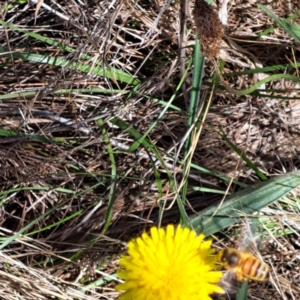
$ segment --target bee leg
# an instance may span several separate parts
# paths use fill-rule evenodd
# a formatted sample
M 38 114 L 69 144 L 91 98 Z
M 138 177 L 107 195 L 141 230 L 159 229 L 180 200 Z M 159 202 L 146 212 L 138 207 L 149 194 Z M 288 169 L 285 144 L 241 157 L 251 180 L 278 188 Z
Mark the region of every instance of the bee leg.
M 242 275 L 244 274 L 237 272 L 236 272 L 235 276 L 236 274 L 236 278 L 237 280 L 242 282 L 243 281 L 248 281 L 246 277 Z

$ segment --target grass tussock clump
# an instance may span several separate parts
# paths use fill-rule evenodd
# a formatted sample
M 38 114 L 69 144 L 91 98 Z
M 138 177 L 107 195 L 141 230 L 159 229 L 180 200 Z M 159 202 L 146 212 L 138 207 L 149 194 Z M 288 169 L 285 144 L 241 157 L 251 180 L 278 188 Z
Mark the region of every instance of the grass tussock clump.
M 76 1 L 3 1 L 0 5 L 0 226 L 1 241 L 0 248 L 1 297 L 8 299 L 116 299 L 120 293 L 114 289 L 121 282 L 117 274 L 119 256 L 126 251 L 126 242 L 155 226 L 164 227 L 170 224 L 179 224 L 214 239 L 213 247 L 238 246 L 237 228 L 241 222 L 255 224 L 255 231 L 263 234 L 262 258 L 272 269 L 271 279 L 263 286 L 255 282 L 249 284 L 248 299 L 256 299 L 264 289 L 264 299 L 297 298 L 299 250 L 299 194 L 296 188 L 299 184 L 299 87 L 300 47 L 298 2 L 239 0 L 212 4 L 213 8 L 205 0 L 197 0 L 188 7 L 182 2 L 158 1 Z M 218 14 L 226 21 L 222 26 Z M 227 294 L 216 296 L 226 300 Z M 287 255 L 281 256 L 282 248 Z

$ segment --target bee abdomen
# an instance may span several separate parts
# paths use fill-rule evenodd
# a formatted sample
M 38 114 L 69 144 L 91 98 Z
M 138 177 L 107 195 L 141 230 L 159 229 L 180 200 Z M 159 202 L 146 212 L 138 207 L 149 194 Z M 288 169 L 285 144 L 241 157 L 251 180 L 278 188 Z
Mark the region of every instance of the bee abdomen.
M 249 279 L 259 281 L 266 281 L 268 278 L 269 274 L 269 270 L 268 266 L 259 260 L 253 257 L 248 257 L 245 261 L 242 268 L 243 274 L 249 278 Z

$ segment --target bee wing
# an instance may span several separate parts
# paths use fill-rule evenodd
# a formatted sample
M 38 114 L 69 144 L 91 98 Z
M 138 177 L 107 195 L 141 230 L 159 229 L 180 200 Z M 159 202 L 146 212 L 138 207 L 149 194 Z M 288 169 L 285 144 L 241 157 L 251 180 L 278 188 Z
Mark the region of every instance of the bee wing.
M 244 224 L 241 236 L 243 236 L 242 237 L 239 243 L 238 250 L 245 252 L 256 253 L 258 253 L 258 251 L 260 239 L 259 235 L 256 235 L 257 224 L 254 223 L 256 222 L 252 222 L 252 223 L 247 220 Z
M 235 273 L 230 270 L 229 270 L 225 272 L 220 282 L 220 286 L 229 294 L 235 294 L 238 290 L 241 284 L 237 279 Z

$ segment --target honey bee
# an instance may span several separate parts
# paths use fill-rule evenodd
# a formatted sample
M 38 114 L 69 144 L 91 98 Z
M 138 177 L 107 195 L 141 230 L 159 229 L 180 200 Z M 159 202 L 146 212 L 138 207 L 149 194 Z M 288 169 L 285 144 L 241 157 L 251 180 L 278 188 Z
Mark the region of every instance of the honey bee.
M 232 248 L 226 248 L 220 250 L 217 255 L 217 259 L 223 268 L 227 270 L 234 275 L 237 281 L 256 281 L 263 282 L 268 280 L 269 276 L 269 268 L 266 264 L 249 252 L 240 251 L 236 249 Z
M 229 295 L 234 294 L 238 291 L 242 283 L 245 287 L 249 281 L 253 281 L 260 282 L 264 282 L 268 280 L 270 276 L 270 267 L 257 257 L 258 249 L 259 243 L 261 240 L 260 236 L 255 235 L 256 224 L 246 221 L 241 232 L 242 237 L 240 239 L 238 248 L 224 248 L 218 251 L 216 256 L 218 264 L 225 270 L 221 280 L 220 285 L 227 293 Z

